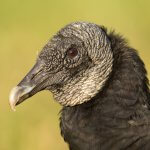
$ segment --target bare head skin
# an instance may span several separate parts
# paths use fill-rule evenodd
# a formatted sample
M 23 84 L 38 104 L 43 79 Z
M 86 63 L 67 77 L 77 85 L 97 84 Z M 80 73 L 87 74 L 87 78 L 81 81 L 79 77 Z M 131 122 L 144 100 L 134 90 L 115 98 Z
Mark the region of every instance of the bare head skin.
M 110 74 L 112 70 L 113 56 L 110 42 L 105 32 L 101 27 L 91 23 L 81 22 L 76 22 L 70 24 L 66 26 L 57 33 L 44 47 L 40 53 L 34 66 L 31 70 L 19 84 L 14 88 L 12 90 L 10 94 L 10 104 L 12 109 L 14 110 L 16 105 L 20 104 L 22 102 L 26 99 L 32 96 L 38 92 L 43 90 L 47 90 L 51 91 L 54 95 L 55 100 L 59 102 L 62 106 L 72 106 L 76 105 L 81 104 L 88 101 L 98 93 L 102 89 Z

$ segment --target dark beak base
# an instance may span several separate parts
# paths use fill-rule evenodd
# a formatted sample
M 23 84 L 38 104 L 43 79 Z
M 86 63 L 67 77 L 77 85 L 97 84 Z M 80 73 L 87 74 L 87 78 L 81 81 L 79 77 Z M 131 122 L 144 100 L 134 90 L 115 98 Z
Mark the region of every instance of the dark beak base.
M 43 73 L 43 68 L 41 63 L 37 62 L 31 70 L 18 85 L 11 90 L 9 100 L 10 105 L 13 111 L 14 109 L 15 111 L 15 106 L 21 103 L 28 98 L 32 96 L 38 92 L 44 89 L 44 84 L 43 84 L 46 79 L 46 75 L 45 77 Z

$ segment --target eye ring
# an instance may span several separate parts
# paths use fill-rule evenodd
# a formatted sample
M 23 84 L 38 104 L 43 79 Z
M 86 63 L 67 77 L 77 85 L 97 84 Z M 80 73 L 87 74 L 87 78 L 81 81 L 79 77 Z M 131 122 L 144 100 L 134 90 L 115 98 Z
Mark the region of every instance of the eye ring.
M 75 58 L 78 54 L 78 51 L 75 45 L 71 45 L 71 47 L 67 50 L 66 54 L 68 58 L 69 57 L 71 59 Z

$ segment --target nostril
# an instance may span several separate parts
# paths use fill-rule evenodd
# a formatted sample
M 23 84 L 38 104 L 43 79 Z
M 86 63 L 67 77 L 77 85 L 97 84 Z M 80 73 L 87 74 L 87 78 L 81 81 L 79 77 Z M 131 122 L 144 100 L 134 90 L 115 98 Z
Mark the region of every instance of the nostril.
M 31 74 L 30 79 L 33 80 L 33 78 L 37 75 L 35 74 Z
M 27 75 L 27 80 L 33 80 L 37 75 L 41 74 L 43 69 L 42 68 L 38 70 L 34 70 L 33 73 L 31 71 L 31 75 L 30 73 L 28 77 Z

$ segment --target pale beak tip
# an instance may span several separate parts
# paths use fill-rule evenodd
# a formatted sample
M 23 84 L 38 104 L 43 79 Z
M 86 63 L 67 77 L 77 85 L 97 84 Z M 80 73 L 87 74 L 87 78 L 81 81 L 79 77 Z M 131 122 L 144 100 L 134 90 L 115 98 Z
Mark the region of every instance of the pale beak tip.
M 18 102 L 20 101 L 20 103 L 24 100 L 21 99 L 23 95 L 24 96 L 26 94 L 27 94 L 32 91 L 32 89 L 36 86 L 17 86 L 13 88 L 10 93 L 9 98 L 9 102 L 12 110 L 15 111 L 15 107 Z
M 16 111 L 15 106 L 11 106 L 10 104 L 11 110 L 15 112 Z
M 10 93 L 9 98 L 9 102 L 10 106 L 13 111 L 16 111 L 15 106 L 18 100 L 19 100 L 19 96 L 18 92 L 20 88 L 21 87 L 17 86 L 13 88 Z

